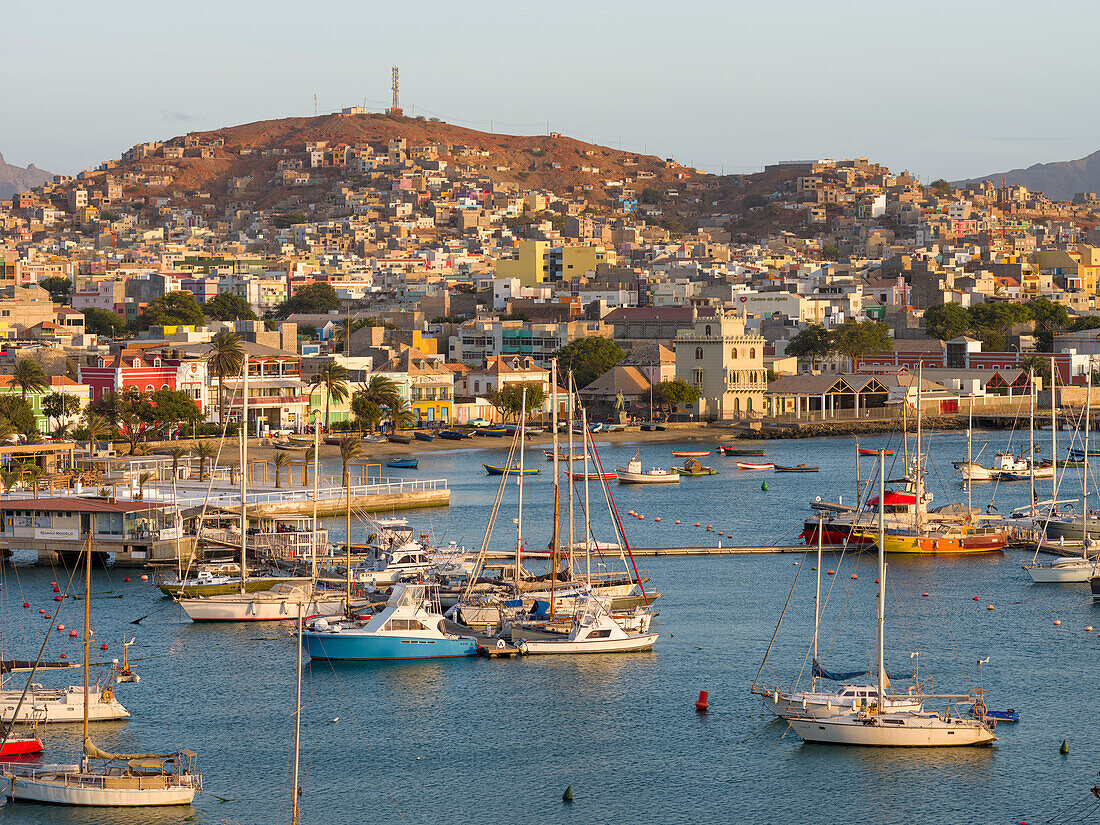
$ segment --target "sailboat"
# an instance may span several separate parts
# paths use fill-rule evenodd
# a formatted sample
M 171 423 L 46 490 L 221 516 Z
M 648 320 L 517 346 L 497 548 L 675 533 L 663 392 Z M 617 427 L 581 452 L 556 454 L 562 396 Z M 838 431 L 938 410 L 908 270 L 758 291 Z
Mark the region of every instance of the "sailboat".
M 314 450 L 313 495 L 314 509 L 312 523 L 311 554 L 312 575 L 308 578 L 293 579 L 277 582 L 267 589 L 255 591 L 250 588 L 247 564 L 247 514 L 248 382 L 249 360 L 247 352 L 242 360 L 242 425 L 240 432 L 241 481 L 240 486 L 240 574 L 235 592 L 180 597 L 177 601 L 191 620 L 196 622 L 287 621 L 293 619 L 296 605 L 303 604 L 307 614 L 337 613 L 344 609 L 348 601 L 339 594 L 330 594 L 316 590 L 317 528 L 317 504 L 319 476 L 319 425 L 314 427 Z
M 887 677 L 885 667 L 885 603 L 886 599 L 885 524 L 883 502 L 885 498 L 885 454 L 879 453 L 879 533 L 877 563 L 878 586 L 877 603 L 877 668 L 876 693 L 874 701 L 856 712 L 821 718 L 812 715 L 792 714 L 787 717 L 792 728 L 806 742 L 814 743 L 898 747 L 936 747 L 986 745 L 998 740 L 993 731 L 994 722 L 982 718 L 970 719 L 923 711 L 890 709 L 886 702 Z M 974 697 L 938 697 L 973 701 Z
M 202 788 L 202 776 L 194 771 L 196 754 L 189 750 L 167 753 L 114 754 L 99 749 L 89 736 L 90 662 L 90 610 L 92 598 L 91 581 L 91 538 L 89 534 L 85 552 L 86 557 L 83 662 L 84 682 L 83 757 L 79 765 L 18 766 L 6 762 L 0 775 L 7 782 L 3 794 L 13 801 L 25 801 L 83 807 L 138 807 L 188 805 Z
M 796 715 L 824 718 L 854 711 L 867 704 L 878 695 L 875 686 L 852 683 L 847 680 L 861 674 L 830 674 L 821 667 L 818 658 L 818 639 L 820 620 L 821 578 L 824 529 L 819 526 L 818 535 L 815 596 L 814 601 L 814 628 L 812 640 L 812 662 L 810 690 L 782 690 L 777 687 L 771 689 L 758 685 L 754 679 L 751 692 L 762 697 L 763 704 L 770 711 L 780 717 Z M 923 698 L 918 693 L 900 696 L 889 695 L 883 697 L 884 708 L 899 711 L 920 711 L 923 707 Z M 818 689 L 818 678 L 840 682 L 833 690 Z M 765 665 L 762 661 L 757 678 Z

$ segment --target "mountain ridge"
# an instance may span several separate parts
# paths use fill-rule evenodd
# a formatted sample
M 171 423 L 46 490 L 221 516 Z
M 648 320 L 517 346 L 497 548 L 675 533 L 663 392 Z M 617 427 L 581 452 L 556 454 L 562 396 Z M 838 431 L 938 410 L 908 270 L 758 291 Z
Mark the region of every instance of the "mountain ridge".
M 1041 192 L 1053 200 L 1072 200 L 1077 193 L 1084 192 L 1100 193 L 1100 150 L 1074 160 L 1037 163 L 1030 166 L 956 181 L 957 185 L 964 186 L 970 183 L 992 180 L 999 186 L 1003 178 L 1005 184 L 1024 186 L 1033 191 Z
M 32 163 L 25 168 L 7 163 L 0 152 L 0 198 L 8 198 L 15 194 L 32 188 L 53 179 L 53 173 L 38 168 Z

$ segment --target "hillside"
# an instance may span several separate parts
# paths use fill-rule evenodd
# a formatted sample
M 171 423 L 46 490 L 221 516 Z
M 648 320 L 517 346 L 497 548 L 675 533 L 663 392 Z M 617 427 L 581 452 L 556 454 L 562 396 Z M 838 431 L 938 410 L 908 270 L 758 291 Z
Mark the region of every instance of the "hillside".
M 993 180 L 999 185 L 1002 179 L 1009 185 L 1022 185 L 1033 191 L 1044 192 L 1051 200 L 1072 200 L 1075 194 L 1081 192 L 1100 193 L 1100 150 L 1085 157 L 1075 160 L 1032 165 L 1030 167 L 985 175 L 957 182 L 961 185 L 988 180 Z
M 0 156 L 0 198 L 8 198 L 16 193 L 24 191 L 53 179 L 53 174 L 35 167 L 33 163 L 24 168 L 6 163 L 1 153 Z

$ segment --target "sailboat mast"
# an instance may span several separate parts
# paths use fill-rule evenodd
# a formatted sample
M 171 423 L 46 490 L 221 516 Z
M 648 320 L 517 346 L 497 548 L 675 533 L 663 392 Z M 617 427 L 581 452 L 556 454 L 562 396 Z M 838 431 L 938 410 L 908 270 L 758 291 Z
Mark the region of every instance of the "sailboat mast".
M 240 450 L 241 459 L 240 498 L 240 531 L 241 535 L 240 556 L 240 594 L 246 593 L 247 585 L 247 521 L 246 506 L 248 465 L 247 460 L 248 416 L 248 390 L 249 356 L 247 352 L 243 355 L 242 372 L 242 412 Z
M 526 419 L 526 385 L 524 385 L 521 392 L 521 404 L 519 434 L 518 508 L 516 560 L 515 576 L 517 588 L 519 588 L 522 577 L 522 541 L 524 474 L 524 443 Z
M 317 575 L 317 525 L 320 467 L 319 462 L 320 438 L 319 434 L 320 426 L 314 415 L 314 451 L 313 484 L 312 531 L 310 544 L 311 554 L 311 577 L 314 587 L 316 587 Z
M 819 513 L 817 556 L 817 571 L 814 607 L 813 659 L 811 683 L 811 689 L 816 692 L 816 671 L 818 660 L 818 645 L 821 589 L 821 575 L 823 544 L 823 514 Z
M 298 825 L 299 817 L 298 791 L 299 783 L 300 740 L 302 669 L 302 655 L 303 604 L 299 600 L 297 622 L 297 656 L 296 679 L 296 700 L 294 742 L 292 792 L 292 816 L 291 825 Z
M 923 363 L 918 364 L 918 377 L 916 399 L 917 434 L 916 441 L 916 500 L 915 517 L 917 530 L 921 528 L 921 517 L 923 502 L 922 443 L 921 445 L 922 429 L 921 391 L 922 379 L 922 369 Z
M 966 474 L 967 488 L 967 497 L 968 509 L 967 518 L 969 521 L 972 510 L 972 493 L 973 471 L 972 444 L 973 408 L 973 397 L 969 399 L 968 419 L 967 452 L 967 470 Z
M 90 697 L 89 671 L 90 663 L 90 615 L 91 593 L 91 530 L 89 532 L 85 547 L 86 558 L 85 591 L 83 655 L 83 696 L 84 700 L 83 719 L 83 741 L 85 748 L 89 740 L 89 719 Z
M 589 438 L 586 409 L 582 407 L 581 411 L 582 421 L 582 439 L 584 446 L 584 514 L 585 549 L 586 569 L 586 578 L 589 589 L 591 588 L 592 579 L 591 574 L 591 542 L 590 509 L 588 472 L 589 464 Z
M 1029 475 L 1030 485 L 1030 496 L 1029 505 L 1033 512 L 1036 504 L 1035 487 L 1035 459 L 1034 426 L 1036 394 L 1035 379 L 1035 372 L 1033 368 L 1029 374 L 1030 383 L 1029 426 L 1029 463 L 1030 471 Z
M 1090 364 L 1087 381 L 1086 400 L 1084 415 L 1084 455 L 1082 473 L 1082 557 L 1087 556 L 1087 508 L 1088 486 L 1089 442 L 1091 395 L 1092 373 Z
M 1056 369 L 1055 360 L 1052 355 L 1051 360 L 1051 460 L 1053 466 L 1052 501 L 1057 498 L 1057 489 L 1059 485 L 1058 473 L 1057 444 L 1057 408 L 1056 385 Z
M 570 369 L 568 379 L 568 398 L 569 410 L 567 421 L 569 430 L 568 441 L 569 456 L 568 463 L 569 472 L 568 495 L 568 533 L 569 539 L 568 552 L 570 576 L 572 576 L 573 566 L 573 552 L 575 547 L 574 524 L 574 495 L 573 474 L 575 464 L 573 459 L 574 453 L 573 426 L 573 375 Z M 587 466 L 583 473 L 587 476 Z
M 884 659 L 885 590 L 885 523 L 884 519 L 885 483 L 885 450 L 879 450 L 879 498 L 878 521 L 878 579 L 877 634 L 878 677 L 877 682 L 878 708 L 881 713 L 885 706 L 885 683 L 886 679 Z
M 857 440 L 855 444 L 855 477 L 856 494 L 855 505 L 858 511 L 860 501 L 861 493 L 860 460 L 860 452 L 859 441 Z
M 352 616 L 352 545 L 351 522 L 351 496 L 350 492 L 351 482 L 350 468 L 346 475 L 345 483 L 346 511 L 346 551 L 345 604 L 348 617 Z
M 553 441 L 554 503 L 551 564 L 550 612 L 553 616 L 555 603 L 555 587 L 557 578 L 560 526 L 560 479 L 559 456 L 558 412 L 557 399 L 557 358 L 551 361 L 551 390 Z

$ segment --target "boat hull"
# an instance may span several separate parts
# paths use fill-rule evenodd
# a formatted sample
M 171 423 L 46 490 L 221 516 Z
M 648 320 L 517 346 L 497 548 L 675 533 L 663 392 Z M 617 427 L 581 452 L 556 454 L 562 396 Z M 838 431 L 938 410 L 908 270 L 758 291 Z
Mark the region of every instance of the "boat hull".
M 776 466 L 772 463 L 752 463 L 737 461 L 735 463 L 737 468 L 741 470 L 748 470 L 752 471 L 761 470 L 774 470 Z
M 616 476 L 620 484 L 654 484 L 679 483 L 679 473 L 662 473 L 658 474 L 642 473 L 637 473 L 626 471 L 617 471 Z
M 966 720 L 952 719 L 946 721 L 933 716 L 931 720 L 919 717 L 926 724 L 912 724 L 907 721 L 913 717 L 897 717 L 890 714 L 879 716 L 858 717 L 849 715 L 828 719 L 797 717 L 789 718 L 790 725 L 805 742 L 811 743 L 878 747 L 939 747 L 989 746 L 998 739 L 988 728 Z M 891 724 L 890 719 L 906 719 L 906 724 Z
M 524 640 L 521 644 L 521 650 L 526 655 L 571 654 L 595 654 L 641 652 L 652 650 L 659 634 L 655 633 L 646 633 L 631 636 L 625 639 L 605 639 L 567 640 L 536 639 Z
M 345 631 L 340 633 L 324 632 L 303 632 L 303 645 L 306 653 L 313 659 L 343 661 L 391 661 L 477 656 L 477 644 L 475 639 L 468 637 L 441 639 L 362 634 Z
M 1071 564 L 1055 564 L 1047 566 L 1039 565 L 1023 565 L 1035 584 L 1045 583 L 1057 584 L 1070 583 L 1085 583 L 1100 572 L 1100 564 L 1091 560 L 1086 562 L 1081 560 Z
M 185 599 L 179 602 L 191 620 L 197 622 L 293 621 L 297 619 L 299 600 L 291 599 L 266 600 L 262 601 L 212 597 L 208 599 Z M 334 614 L 345 611 L 345 600 L 341 598 L 313 600 L 304 603 L 302 615 Z
M 194 597 L 222 595 L 240 592 L 240 582 L 236 581 L 222 584 L 204 585 L 158 584 L 159 588 L 164 595 L 169 596 L 181 595 L 187 597 Z M 273 578 L 250 578 L 246 583 L 245 591 L 249 593 L 268 591 L 277 584 L 307 580 L 296 577 Z
M 1083 531 L 1081 519 L 1051 520 L 1047 523 L 1046 532 L 1048 538 L 1055 540 L 1062 538 L 1069 540 L 1082 541 Z M 1087 519 L 1087 529 L 1090 537 L 1100 536 L 1100 520 L 1094 519 Z
M 521 470 L 518 468 L 506 468 L 483 463 L 485 470 L 488 475 L 536 475 L 541 471 L 537 468 L 525 468 Z
M 816 719 L 830 718 L 854 712 L 851 702 L 844 704 L 839 701 L 831 701 L 825 694 L 806 694 L 772 693 L 763 696 L 763 704 L 773 714 L 785 718 L 792 716 L 810 717 Z M 887 707 L 892 712 L 920 712 L 923 708 L 923 701 L 902 699 L 892 700 L 887 699 Z
M 44 748 L 43 742 L 35 737 L 18 737 L 13 735 L 0 748 L 0 757 L 17 756 L 43 752 Z
M 11 800 L 83 807 L 156 807 L 188 805 L 192 802 L 197 791 L 195 787 L 179 785 L 164 787 L 164 779 L 160 777 L 143 777 L 150 787 L 136 788 L 105 787 L 66 782 L 63 776 L 52 780 L 30 778 L 13 776 L 3 794 Z M 152 787 L 153 782 L 159 782 L 160 788 Z
M 963 554 L 1002 551 L 1007 541 L 1007 534 L 998 533 L 957 537 L 910 535 L 886 535 L 884 552 L 894 554 Z M 864 538 L 877 545 L 878 536 L 864 532 Z
M 21 722 L 76 723 L 83 720 L 84 707 L 82 686 L 65 689 L 40 688 L 29 693 L 19 706 L 22 690 L 7 690 L 0 692 L 0 723 Z M 130 713 L 113 697 L 105 702 L 101 693 L 95 690 L 90 693 L 89 721 L 115 721 L 130 718 Z M 15 714 L 16 707 L 20 707 L 17 718 Z

